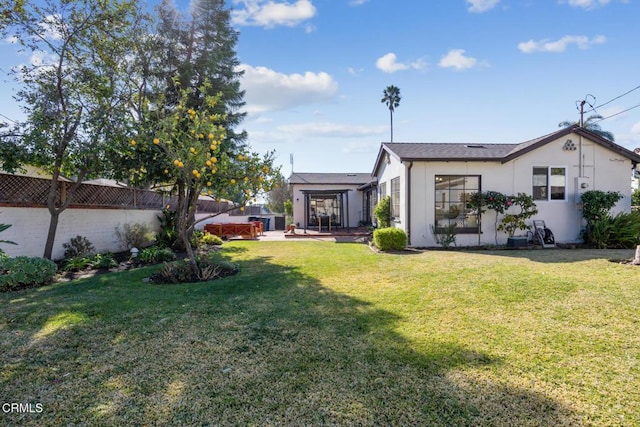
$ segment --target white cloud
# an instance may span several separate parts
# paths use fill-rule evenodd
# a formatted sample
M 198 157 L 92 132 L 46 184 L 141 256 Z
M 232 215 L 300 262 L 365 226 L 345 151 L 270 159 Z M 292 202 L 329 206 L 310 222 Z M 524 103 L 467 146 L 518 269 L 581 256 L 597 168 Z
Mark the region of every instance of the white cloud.
M 605 36 L 599 35 L 592 38 L 585 36 L 566 35 L 560 39 L 553 41 L 546 39 L 538 41 L 530 40 L 526 42 L 522 42 L 518 44 L 518 49 L 524 53 L 547 52 L 558 53 L 563 52 L 571 45 L 575 45 L 580 49 L 589 49 L 591 46 L 596 45 L 604 44 L 607 40 Z
M 306 138 L 318 137 L 339 138 L 357 138 L 378 135 L 387 132 L 387 126 L 367 126 L 349 125 L 330 122 L 311 122 L 309 123 L 303 123 L 279 126 L 278 130 L 282 132 Z
M 348 73 L 353 76 L 357 76 L 361 74 L 364 70 L 365 69 L 361 68 L 357 69 L 352 67 L 348 67 L 347 70 Z
M 348 3 L 352 6 L 358 6 L 366 3 L 370 0 L 353 0 Z
M 401 63 L 397 61 L 397 56 L 393 53 L 387 53 L 381 57 L 376 60 L 376 67 L 380 70 L 386 73 L 392 73 L 403 70 L 411 69 L 415 69 L 419 70 L 424 69 L 428 66 L 421 58 L 413 62 L 409 63 Z
M 469 5 L 468 11 L 474 13 L 482 13 L 487 11 L 493 8 L 498 4 L 500 0 L 466 0 Z
M 232 22 L 237 25 L 256 26 L 271 28 L 278 26 L 286 26 L 293 27 L 315 16 L 316 9 L 310 0 L 298 0 L 293 3 L 259 0 L 234 0 L 234 4 L 241 4 L 244 8 L 232 10 L 231 15 Z M 313 27 L 306 27 L 307 32 Z
M 331 75 L 324 72 L 306 72 L 302 74 L 285 74 L 263 67 L 253 67 L 249 65 L 243 64 L 239 66 L 239 70 L 245 72 L 240 84 L 245 92 L 246 110 L 250 113 L 261 113 L 269 111 L 279 111 L 299 106 L 329 102 L 336 96 L 338 85 Z
M 589 10 L 599 7 L 607 6 L 613 0 L 560 0 L 560 3 L 567 3 L 573 7 L 579 7 L 584 9 Z M 622 3 L 628 3 L 628 0 L 621 0 Z
M 476 58 L 465 56 L 465 50 L 461 49 L 452 49 L 445 55 L 441 59 L 438 65 L 442 68 L 453 68 L 458 71 L 472 68 L 480 66 L 486 66 L 487 64 L 483 62 L 479 62 Z
M 635 135 L 640 136 L 640 122 L 638 122 L 634 124 L 631 129 L 631 133 Z

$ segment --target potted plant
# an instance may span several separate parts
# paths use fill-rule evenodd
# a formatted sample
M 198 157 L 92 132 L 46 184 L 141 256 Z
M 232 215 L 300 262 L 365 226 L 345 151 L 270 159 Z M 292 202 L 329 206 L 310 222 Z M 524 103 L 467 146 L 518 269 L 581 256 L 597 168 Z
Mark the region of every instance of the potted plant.
M 285 200 L 283 204 L 284 204 L 285 216 L 287 225 L 286 226 L 286 231 L 288 232 L 295 233 L 295 226 L 293 223 L 293 204 L 291 200 Z

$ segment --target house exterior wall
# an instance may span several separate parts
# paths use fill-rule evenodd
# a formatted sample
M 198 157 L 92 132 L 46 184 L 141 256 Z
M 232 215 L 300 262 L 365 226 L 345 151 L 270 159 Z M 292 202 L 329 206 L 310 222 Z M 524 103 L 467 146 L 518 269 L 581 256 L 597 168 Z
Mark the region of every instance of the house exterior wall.
M 305 210 L 303 190 L 307 191 L 338 190 L 350 190 L 348 193 L 348 209 L 349 227 L 357 227 L 362 215 L 364 211 L 363 200 L 361 192 L 356 188 L 360 187 L 355 185 L 335 184 L 308 184 L 304 185 L 298 184 L 292 184 L 293 204 L 293 223 L 299 228 L 303 228 L 305 223 Z M 347 201 L 345 196 L 344 202 L 345 206 L 345 216 L 347 215 Z M 346 223 L 346 216 L 344 220 Z
M 407 166 L 394 156 L 388 156 L 388 162 L 383 162 L 378 172 L 378 201 L 381 200 L 381 189 L 386 187 L 386 195 L 391 196 L 391 181 L 395 178 L 400 178 L 400 215 L 392 219 L 391 224 L 392 227 L 404 229 L 407 222 L 407 192 L 406 170 Z
M 578 147 L 580 138 L 577 134 L 570 134 L 520 156 L 504 164 L 498 161 L 413 161 L 409 172 L 409 163 L 402 164 L 395 156 L 390 156 L 390 162 L 380 167 L 378 171 L 379 183 L 387 182 L 387 195 L 390 187 L 390 179 L 401 176 L 401 220 L 395 221 L 393 225 L 408 231 L 411 247 L 437 246 L 431 228 L 435 221 L 435 175 L 479 175 L 481 179 L 481 191 L 498 191 L 507 195 L 515 195 L 520 192 L 531 195 L 533 184 L 533 167 L 566 167 L 566 179 L 565 200 L 536 201 L 539 213 L 531 219 L 542 219 L 553 232 L 557 242 L 578 242 L 583 224 L 580 206 L 576 201 L 576 193 L 587 190 L 620 191 L 624 197 L 614 208 L 612 213 L 629 212 L 631 208 L 631 192 L 630 179 L 632 172 L 632 162 L 611 150 L 583 138 L 581 150 L 567 151 L 562 149 L 568 138 Z M 457 234 L 456 245 L 467 246 L 481 244 L 495 244 L 495 212 L 486 210 L 482 219 L 482 233 L 478 242 L 478 234 Z M 405 196 L 407 188 L 407 173 L 411 176 L 411 199 L 410 230 L 407 226 L 407 201 Z M 580 176 L 579 165 L 580 151 L 584 160 L 581 181 L 588 185 L 587 189 L 577 190 L 576 178 Z M 505 244 L 508 236 L 503 232 L 498 232 L 498 244 Z

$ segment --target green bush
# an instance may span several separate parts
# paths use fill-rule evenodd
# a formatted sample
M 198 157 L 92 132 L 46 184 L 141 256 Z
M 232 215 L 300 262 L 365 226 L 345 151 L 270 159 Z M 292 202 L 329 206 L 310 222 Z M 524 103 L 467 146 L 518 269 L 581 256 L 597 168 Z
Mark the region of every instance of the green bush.
M 202 244 L 207 245 L 222 245 L 223 243 L 222 239 L 220 237 L 210 233 L 206 232 L 205 232 L 201 238 L 200 240 Z
M 373 239 L 374 245 L 382 251 L 393 250 L 404 250 L 407 244 L 407 234 L 401 229 L 388 227 L 375 230 L 373 234 Z
M 79 256 L 68 259 L 64 262 L 63 270 L 66 271 L 72 271 L 70 272 L 84 270 L 91 266 L 93 260 L 89 257 L 83 257 Z
M 133 224 L 125 223 L 122 227 L 118 226 L 115 229 L 116 239 L 128 250 L 134 247 L 140 249 L 150 245 L 155 235 L 148 224 L 143 224 L 137 223 Z
M 633 190 L 632 194 L 631 199 L 632 197 L 632 206 L 636 207 L 640 207 L 640 188 Z
M 163 248 L 156 246 L 151 247 L 141 250 L 138 256 L 139 261 L 146 264 L 153 264 L 162 262 L 166 262 L 175 260 L 176 256 L 174 252 L 169 248 Z
M 610 215 L 609 212 L 623 196 L 621 193 L 612 191 L 605 192 L 600 190 L 591 190 L 582 194 L 581 198 L 582 206 L 582 215 L 587 224 L 583 233 L 583 239 L 586 244 L 600 248 L 604 248 L 609 247 L 613 228 L 613 219 Z
M 91 261 L 92 268 L 97 269 L 107 269 L 112 267 L 116 267 L 118 265 L 115 259 L 113 254 L 109 252 L 100 254 L 100 253 L 95 255 Z
M 37 287 L 50 284 L 55 276 L 57 271 L 57 265 L 51 261 L 42 258 L 34 257 L 19 256 L 14 258 L 0 258 L 0 291 L 4 292 L 14 290 L 30 287 Z
M 171 211 L 166 207 L 162 212 L 162 216 L 157 216 L 160 223 L 160 231 L 157 233 L 155 238 L 157 246 L 171 248 L 178 242 L 177 225 L 177 214 L 175 211 Z
M 630 213 L 620 213 L 611 219 L 611 232 L 610 239 L 607 247 L 614 248 L 635 249 L 640 242 L 640 212 L 635 211 Z
M 197 259 L 198 268 L 200 272 L 199 277 L 195 275 L 189 263 L 188 259 L 166 263 L 162 267 L 159 272 L 151 276 L 150 281 L 157 284 L 170 283 L 176 284 L 212 280 L 232 275 L 238 273 L 238 266 L 226 260 L 215 257 L 202 257 Z
M 390 227 L 391 221 L 391 200 L 390 196 L 386 196 L 380 200 L 378 204 L 374 207 L 374 215 L 378 223 L 378 227 L 382 228 L 386 228 Z
M 78 235 L 77 237 L 71 238 L 69 242 L 62 244 L 65 250 L 64 257 L 68 259 L 81 257 L 86 257 L 93 254 L 95 250 L 93 245 L 86 237 Z

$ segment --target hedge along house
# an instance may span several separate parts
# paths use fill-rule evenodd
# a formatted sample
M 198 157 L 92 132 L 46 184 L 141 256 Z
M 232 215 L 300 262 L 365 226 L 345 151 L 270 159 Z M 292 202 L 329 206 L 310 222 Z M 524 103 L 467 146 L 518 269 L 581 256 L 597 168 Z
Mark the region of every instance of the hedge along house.
M 631 179 L 640 155 L 575 125 L 533 140 L 517 144 L 402 143 L 382 143 L 372 174 L 377 178 L 379 198 L 391 195 L 392 226 L 403 229 L 408 234 L 410 247 L 436 246 L 434 231 L 441 231 L 449 224 L 456 223 L 456 244 L 462 246 L 477 245 L 480 236 L 480 244 L 495 244 L 496 213 L 489 210 L 485 212 L 480 222 L 476 212 L 467 209 L 466 201 L 470 194 L 481 191 L 497 191 L 507 195 L 523 193 L 533 196 L 539 212 L 533 219 L 542 219 L 553 232 L 557 242 L 578 242 L 583 224 L 580 199 L 582 193 L 588 190 L 617 191 L 625 196 L 614 208 L 614 212 L 629 212 L 631 208 Z M 499 243 L 505 243 L 507 235 L 499 231 Z
M 372 210 L 375 205 L 375 184 L 370 173 L 292 173 L 289 182 L 293 197 L 293 222 L 298 228 L 322 231 L 331 231 L 354 228 L 363 223 L 370 223 Z

